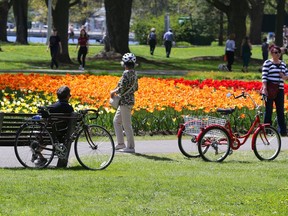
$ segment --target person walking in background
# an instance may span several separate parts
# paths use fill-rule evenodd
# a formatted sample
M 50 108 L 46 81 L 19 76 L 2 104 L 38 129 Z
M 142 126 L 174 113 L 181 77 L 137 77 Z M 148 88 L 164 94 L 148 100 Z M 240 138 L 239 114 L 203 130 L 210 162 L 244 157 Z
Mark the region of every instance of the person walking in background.
M 53 32 L 49 39 L 47 50 L 47 52 L 50 47 L 51 60 L 50 67 L 52 70 L 55 64 L 56 69 L 58 69 L 58 65 L 57 58 L 59 47 L 60 49 L 60 53 L 62 53 L 62 47 L 60 37 L 57 35 L 57 31 L 54 27 Z
M 69 28 L 69 36 L 68 40 L 71 39 L 72 39 L 73 44 L 74 42 L 74 38 L 75 34 L 74 31 L 74 27 L 72 23 Z
M 225 54 L 227 58 L 227 67 L 229 71 L 232 71 L 232 65 L 234 62 L 234 53 L 236 48 L 235 45 L 235 34 L 233 33 L 231 34 L 230 34 L 229 38 L 226 42 L 225 50 Z
M 121 65 L 123 65 L 125 69 L 119 82 L 116 88 L 109 93 L 112 99 L 117 93 L 121 97 L 120 100 L 119 105 L 115 114 L 113 121 L 113 123 L 118 144 L 116 145 L 115 149 L 124 152 L 131 153 L 135 153 L 135 147 L 133 131 L 132 125 L 131 114 L 132 108 L 135 102 L 134 92 L 138 90 L 138 82 L 137 75 L 135 71 L 136 61 L 136 56 L 132 53 L 127 53 L 123 55 Z M 127 138 L 127 148 L 124 142 L 123 127 Z
M 84 70 L 85 66 L 85 62 L 86 56 L 88 52 L 89 43 L 89 39 L 87 35 L 85 30 L 83 29 L 81 29 L 79 39 L 78 37 L 78 42 L 76 48 L 76 52 L 79 45 L 80 47 L 78 51 L 78 56 L 77 58 L 80 65 L 79 68 L 79 70 Z
M 147 38 L 147 43 L 149 44 L 150 48 L 150 54 L 153 55 L 154 53 L 155 47 L 157 42 L 156 33 L 155 34 L 156 29 L 155 28 L 151 28 L 151 30 Z
M 263 37 L 263 42 L 261 46 L 262 54 L 262 58 L 264 63 L 268 58 L 269 50 L 269 44 L 267 42 L 267 37 L 265 37 L 264 39 Z
M 265 61 L 262 68 L 262 84 L 261 93 L 267 96 L 267 100 L 265 102 L 265 108 L 264 123 L 268 123 L 272 124 L 272 120 L 273 104 L 275 101 L 276 108 L 278 127 L 279 131 L 282 136 L 286 136 L 287 132 L 284 113 L 284 80 L 282 79 L 288 80 L 288 71 L 285 63 L 281 59 L 280 61 L 281 51 L 280 47 L 273 45 L 272 44 L 269 48 L 272 58 Z
M 248 36 L 246 36 L 243 40 L 241 46 L 241 56 L 243 61 L 243 65 L 242 72 L 248 72 L 248 67 L 252 53 L 251 50 L 252 52 L 252 45 Z
M 170 56 L 172 45 L 172 44 L 174 40 L 174 36 L 171 28 L 169 28 L 169 30 L 165 33 L 163 37 L 165 49 L 166 51 L 166 57 L 169 58 Z

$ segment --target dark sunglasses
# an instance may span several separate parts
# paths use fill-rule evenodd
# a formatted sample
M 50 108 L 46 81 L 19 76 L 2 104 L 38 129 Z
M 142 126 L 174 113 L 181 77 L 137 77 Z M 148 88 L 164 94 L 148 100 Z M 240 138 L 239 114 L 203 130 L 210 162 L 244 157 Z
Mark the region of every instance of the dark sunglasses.
M 274 52 L 271 53 L 277 54 L 281 53 L 276 51 Z

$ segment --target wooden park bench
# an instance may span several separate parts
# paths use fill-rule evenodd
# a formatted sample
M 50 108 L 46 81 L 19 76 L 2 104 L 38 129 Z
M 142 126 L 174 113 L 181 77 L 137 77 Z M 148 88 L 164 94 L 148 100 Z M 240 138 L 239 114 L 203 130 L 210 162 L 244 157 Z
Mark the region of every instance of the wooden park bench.
M 14 146 L 15 144 L 17 131 L 21 126 L 23 124 L 30 118 L 38 114 L 34 114 L 30 113 L 29 114 L 19 113 L 6 113 L 0 112 L 0 147 L 3 146 Z M 69 119 L 71 119 L 71 115 L 70 114 L 60 113 L 51 114 L 51 121 L 61 121 L 65 120 L 68 121 L 68 128 L 65 132 L 67 138 L 73 131 L 73 127 L 71 127 L 71 123 L 69 126 Z M 68 159 L 71 146 L 71 143 L 64 143 L 64 144 L 68 150 L 68 153 L 65 159 L 61 159 L 59 158 L 57 163 L 57 167 L 66 167 L 68 163 Z M 50 133 L 53 133 L 52 128 L 53 127 L 49 127 L 47 128 Z M 63 138 L 65 139 L 63 140 L 69 140 L 67 139 Z

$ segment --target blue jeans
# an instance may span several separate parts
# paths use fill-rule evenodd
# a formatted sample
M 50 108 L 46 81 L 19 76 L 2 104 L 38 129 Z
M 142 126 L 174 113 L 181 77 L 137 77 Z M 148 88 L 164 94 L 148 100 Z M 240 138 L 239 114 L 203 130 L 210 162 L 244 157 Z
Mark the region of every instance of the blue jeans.
M 272 118 L 273 106 L 273 102 L 275 102 L 276 108 L 277 119 L 278 125 L 278 131 L 282 134 L 286 134 L 287 132 L 284 113 L 284 90 L 280 88 L 276 98 L 274 99 L 267 99 L 267 102 L 265 102 L 265 110 L 264 123 L 268 123 L 272 124 Z

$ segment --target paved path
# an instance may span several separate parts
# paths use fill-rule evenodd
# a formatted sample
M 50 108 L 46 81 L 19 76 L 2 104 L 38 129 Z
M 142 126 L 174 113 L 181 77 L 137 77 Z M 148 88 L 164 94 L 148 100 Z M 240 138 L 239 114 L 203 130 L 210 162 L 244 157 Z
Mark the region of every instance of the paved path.
M 178 147 L 178 143 L 177 139 L 173 140 L 158 140 L 140 141 L 136 141 L 136 153 L 143 155 L 149 156 L 154 154 L 177 153 L 181 154 L 181 153 Z M 9 168 L 22 167 L 22 166 L 18 161 L 14 153 L 14 148 L 12 147 L 0 147 L 0 168 Z M 287 151 L 288 147 L 288 137 L 284 137 L 283 139 L 282 137 L 282 150 L 286 149 Z M 248 141 L 242 146 L 241 146 L 239 150 L 251 150 L 250 140 L 246 140 Z M 71 151 L 71 157 L 73 157 L 74 153 L 74 149 L 72 146 Z M 56 162 L 54 159 L 54 163 L 50 164 L 55 167 Z M 117 158 L 117 154 L 126 154 L 117 152 L 116 155 Z

